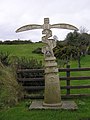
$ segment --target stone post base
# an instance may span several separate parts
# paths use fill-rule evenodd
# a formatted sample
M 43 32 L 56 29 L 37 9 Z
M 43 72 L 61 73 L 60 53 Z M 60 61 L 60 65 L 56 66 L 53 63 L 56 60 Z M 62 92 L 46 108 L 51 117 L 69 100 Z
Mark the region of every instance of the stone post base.
M 54 104 L 48 104 L 43 102 L 43 106 L 54 107 L 60 107 L 62 104 L 62 102 Z
M 78 108 L 77 104 L 73 101 L 69 100 L 71 101 L 62 101 L 62 105 L 61 106 L 57 104 L 57 106 L 55 105 L 56 106 L 51 106 L 51 103 L 49 107 L 49 105 L 46 105 L 44 106 L 42 101 L 40 99 L 39 101 L 35 100 L 33 102 L 32 100 L 31 106 L 30 104 L 29 110 L 33 110 L 34 109 L 39 110 L 46 109 L 44 110 L 49 109 L 53 109 L 51 110 L 60 109 L 64 110 L 62 109 L 69 110 L 77 110 Z

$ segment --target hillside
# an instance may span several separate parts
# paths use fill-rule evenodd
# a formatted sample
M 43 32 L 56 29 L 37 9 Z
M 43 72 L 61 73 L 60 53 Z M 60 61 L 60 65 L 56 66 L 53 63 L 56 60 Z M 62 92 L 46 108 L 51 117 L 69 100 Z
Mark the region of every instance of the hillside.
M 44 45 L 41 43 L 32 43 L 30 44 L 26 44 L 12 45 L 0 45 L 0 53 L 2 51 L 3 52 L 7 52 L 11 55 L 9 56 L 15 56 L 22 57 L 31 58 L 34 57 L 32 58 L 42 59 L 43 57 L 43 55 L 33 54 L 32 53 L 33 50 L 39 47 L 42 47 Z
M 32 43 L 30 44 L 26 44 L 12 45 L 0 45 L 0 52 L 8 52 L 10 55 L 11 56 L 25 57 L 28 58 L 36 58 L 38 60 L 43 60 L 43 54 L 38 54 L 32 53 L 32 51 L 39 47 L 42 48 L 43 44 L 44 43 Z M 81 67 L 90 67 L 90 55 L 88 55 L 86 56 L 81 58 Z M 75 67 L 73 68 L 78 67 L 78 63 L 77 60 L 74 60 L 70 62 L 71 67 Z

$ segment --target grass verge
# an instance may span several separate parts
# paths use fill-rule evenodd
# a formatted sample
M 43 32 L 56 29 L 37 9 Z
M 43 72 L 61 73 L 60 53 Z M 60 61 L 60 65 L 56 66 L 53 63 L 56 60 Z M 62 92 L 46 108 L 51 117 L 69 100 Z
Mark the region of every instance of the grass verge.
M 76 102 L 78 106 L 78 110 L 73 111 L 71 110 L 33 110 L 29 111 L 28 109 L 27 102 L 30 102 L 28 101 L 24 101 L 20 103 L 16 106 L 12 108 L 10 108 L 6 110 L 0 111 L 0 120 L 90 120 L 90 102 L 90 98 L 86 99 L 75 99 L 74 101 Z M 89 119 L 87 119 L 88 117 Z

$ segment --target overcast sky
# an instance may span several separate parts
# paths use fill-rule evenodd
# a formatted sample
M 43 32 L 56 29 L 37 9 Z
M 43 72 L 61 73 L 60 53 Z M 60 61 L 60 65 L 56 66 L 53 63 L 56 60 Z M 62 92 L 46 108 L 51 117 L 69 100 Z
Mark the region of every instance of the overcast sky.
M 50 24 L 61 23 L 66 23 L 71 24 L 79 28 L 81 26 L 85 27 L 89 32 L 90 30 L 90 0 L 0 0 L 0 40 L 10 40 L 21 39 L 25 39 L 29 40 L 30 38 L 33 42 L 36 41 L 40 41 L 41 39 L 42 34 L 42 30 L 33 30 L 25 32 L 17 33 L 15 33 L 15 30 L 20 27 L 24 25 L 31 24 L 43 24 L 45 16 L 50 18 Z M 52 32 L 54 33 L 52 34 L 57 36 L 60 41 L 60 39 L 62 40 L 64 39 L 67 33 L 72 32 L 69 30 L 58 29 L 53 29 Z

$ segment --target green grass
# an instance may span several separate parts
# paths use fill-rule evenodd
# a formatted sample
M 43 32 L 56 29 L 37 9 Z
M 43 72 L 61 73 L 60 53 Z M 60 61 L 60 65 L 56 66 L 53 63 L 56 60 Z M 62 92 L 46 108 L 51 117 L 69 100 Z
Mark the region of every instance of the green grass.
M 86 55 L 85 57 L 81 57 L 81 67 L 90 67 L 90 55 Z M 78 63 L 77 60 L 74 60 L 70 61 L 70 64 L 71 68 L 75 68 L 78 67 Z
M 43 55 L 33 54 L 32 53 L 33 50 L 39 47 L 42 47 L 44 45 L 41 43 L 31 43 L 33 44 L 28 44 L 14 45 L 0 45 L 0 51 L 4 52 L 8 52 L 10 55 L 11 56 L 16 56 L 20 57 L 33 58 L 31 57 L 36 58 L 40 60 L 43 59 Z
M 84 118 L 89 118 L 88 120 L 89 120 L 90 119 L 90 99 L 78 99 L 76 100 L 75 100 L 78 105 L 78 110 L 74 111 L 70 110 L 33 110 L 29 111 L 25 101 L 22 102 L 16 106 L 12 108 L 10 108 L 6 110 L 0 111 L 0 120 L 80 120 L 78 119 L 83 118 L 85 120 L 87 120 L 87 119 Z

